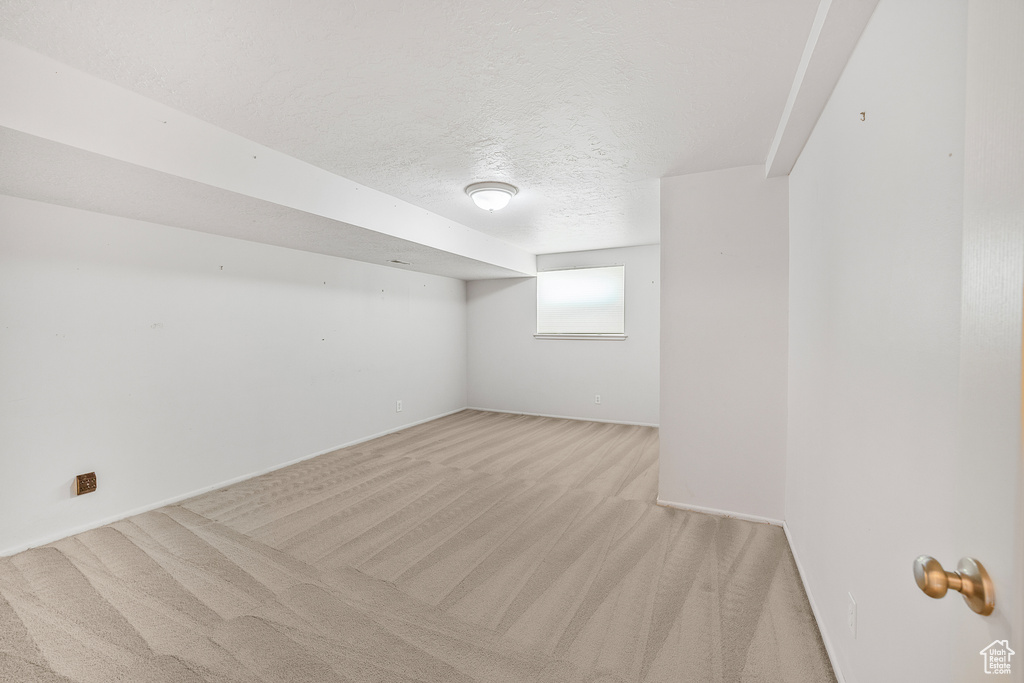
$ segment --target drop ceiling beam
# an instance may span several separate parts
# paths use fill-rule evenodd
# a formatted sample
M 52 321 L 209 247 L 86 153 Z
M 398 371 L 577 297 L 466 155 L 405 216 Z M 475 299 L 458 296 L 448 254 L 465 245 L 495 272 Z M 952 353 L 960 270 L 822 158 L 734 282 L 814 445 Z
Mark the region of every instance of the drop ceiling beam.
M 783 114 L 766 160 L 765 171 L 767 177 L 785 176 L 791 172 L 823 110 L 879 0 L 821 0 L 797 70 Z
M 328 219 L 525 275 L 536 274 L 535 255 L 391 196 L 333 174 L 83 72 L 71 68 L 9 41 L 0 39 L 0 92 L 0 126 L 120 161 Z

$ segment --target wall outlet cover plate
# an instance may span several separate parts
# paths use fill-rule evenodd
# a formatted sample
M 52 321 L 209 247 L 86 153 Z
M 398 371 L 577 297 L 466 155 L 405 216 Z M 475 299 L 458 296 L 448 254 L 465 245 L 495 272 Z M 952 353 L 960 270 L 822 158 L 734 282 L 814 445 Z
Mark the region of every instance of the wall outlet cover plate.
M 857 636 L 857 605 L 851 593 L 848 593 L 847 625 L 855 640 Z
M 97 487 L 97 477 L 95 472 L 89 472 L 91 473 L 81 474 L 76 476 L 76 495 L 81 495 L 87 493 L 95 492 Z

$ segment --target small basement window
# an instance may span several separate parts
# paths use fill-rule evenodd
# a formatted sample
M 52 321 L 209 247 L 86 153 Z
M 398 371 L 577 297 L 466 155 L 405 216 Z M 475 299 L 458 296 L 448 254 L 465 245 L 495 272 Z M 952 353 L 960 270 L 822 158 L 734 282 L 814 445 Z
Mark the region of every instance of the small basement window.
M 624 326 L 624 266 L 589 267 L 539 272 L 537 278 L 537 331 L 534 337 L 542 339 L 592 339 L 621 340 L 626 338 Z

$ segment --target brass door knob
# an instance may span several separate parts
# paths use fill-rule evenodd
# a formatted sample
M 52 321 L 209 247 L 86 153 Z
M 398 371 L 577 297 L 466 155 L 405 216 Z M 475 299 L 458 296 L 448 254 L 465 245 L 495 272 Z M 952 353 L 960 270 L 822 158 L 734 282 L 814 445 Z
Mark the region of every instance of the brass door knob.
M 935 558 L 923 555 L 914 560 L 914 574 L 918 587 L 927 595 L 934 598 L 941 598 L 946 595 L 948 588 L 960 592 L 970 609 L 983 616 L 991 615 L 995 607 L 994 586 L 987 572 L 981 563 L 969 557 L 960 559 L 956 572 L 947 572 Z

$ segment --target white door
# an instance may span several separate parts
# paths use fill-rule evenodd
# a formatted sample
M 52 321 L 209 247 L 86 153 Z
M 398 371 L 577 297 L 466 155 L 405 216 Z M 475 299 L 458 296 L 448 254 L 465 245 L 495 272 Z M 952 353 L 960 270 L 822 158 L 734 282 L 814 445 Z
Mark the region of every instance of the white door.
M 956 600 L 956 631 L 952 680 L 960 682 L 1001 680 L 1024 681 L 1024 483 L 1024 458 L 1021 451 L 1022 315 L 1024 308 L 1024 0 L 969 0 L 965 168 L 963 297 L 961 347 L 960 422 L 956 500 L 947 503 L 955 505 L 954 544 L 959 555 L 974 557 L 990 570 L 996 592 L 996 610 L 986 618 L 971 612 L 958 594 L 951 593 L 943 600 Z M 984 647 L 1004 639 L 1016 654 L 1010 657 L 1010 675 L 986 674 Z M 953 571 L 958 558 L 948 558 L 947 570 Z

